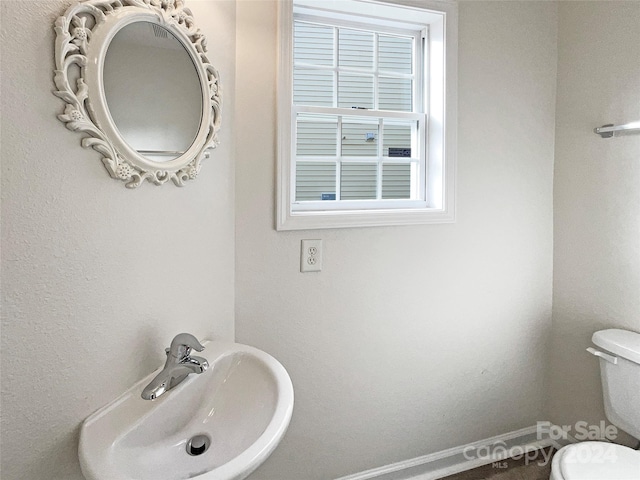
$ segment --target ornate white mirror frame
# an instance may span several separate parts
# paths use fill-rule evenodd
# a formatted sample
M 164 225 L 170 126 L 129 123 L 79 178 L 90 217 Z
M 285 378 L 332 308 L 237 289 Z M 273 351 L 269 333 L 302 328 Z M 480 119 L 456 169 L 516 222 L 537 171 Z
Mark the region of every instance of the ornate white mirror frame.
M 80 142 L 85 149 L 90 147 L 102 154 L 102 161 L 112 178 L 126 182 L 126 188 L 139 187 L 145 179 L 157 185 L 162 185 L 170 179 L 179 186 L 198 175 L 202 159 L 209 157 L 208 149 L 218 145 L 217 133 L 219 129 L 221 100 L 218 71 L 209 63 L 206 54 L 206 38 L 195 25 L 191 11 L 184 7 L 184 0 L 87 0 L 71 6 L 55 23 L 56 38 L 55 47 L 55 94 L 66 102 L 64 113 L 57 116 L 68 129 L 88 134 Z M 118 31 L 133 22 L 150 22 L 165 28 L 179 40 L 191 57 L 199 78 L 202 95 L 202 104 L 200 126 L 190 147 L 176 158 L 165 162 L 153 161 L 132 148 L 123 138 L 110 115 L 105 96 L 103 73 L 104 62 L 108 46 Z M 163 101 L 160 93 L 157 101 Z

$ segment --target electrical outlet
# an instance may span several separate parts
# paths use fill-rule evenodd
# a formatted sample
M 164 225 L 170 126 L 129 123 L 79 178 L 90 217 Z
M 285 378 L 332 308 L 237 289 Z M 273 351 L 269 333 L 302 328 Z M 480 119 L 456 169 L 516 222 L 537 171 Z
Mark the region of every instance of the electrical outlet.
M 309 272 L 322 271 L 322 240 L 318 239 L 312 240 L 301 240 L 301 247 L 300 271 L 304 273 Z

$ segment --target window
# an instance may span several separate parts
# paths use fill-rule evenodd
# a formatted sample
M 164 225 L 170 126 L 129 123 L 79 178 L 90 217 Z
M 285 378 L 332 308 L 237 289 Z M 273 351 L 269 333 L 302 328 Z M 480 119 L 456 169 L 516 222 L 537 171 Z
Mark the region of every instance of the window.
M 448 11 L 427 10 L 368 0 L 346 0 L 330 3 L 330 9 L 316 0 L 281 1 L 278 126 L 279 130 L 278 230 L 447 222 L 453 221 L 455 146 L 455 4 L 449 5 Z

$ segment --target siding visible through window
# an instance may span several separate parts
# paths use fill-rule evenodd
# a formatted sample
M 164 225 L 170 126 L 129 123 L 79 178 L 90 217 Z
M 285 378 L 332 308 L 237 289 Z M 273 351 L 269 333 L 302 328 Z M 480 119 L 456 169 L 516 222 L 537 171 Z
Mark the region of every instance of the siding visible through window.
M 384 35 L 368 31 L 334 27 L 296 21 L 294 25 L 294 55 L 293 102 L 298 105 L 374 109 L 412 112 L 413 107 L 412 84 L 413 46 L 412 39 L 398 36 Z M 314 201 L 326 199 L 356 200 L 377 198 L 379 181 L 382 199 L 410 198 L 412 176 L 410 165 L 387 165 L 383 168 L 378 148 L 380 133 L 377 118 L 343 119 L 339 145 L 337 141 L 338 121 L 336 116 L 299 115 L 297 120 L 296 139 L 296 178 L 295 201 Z M 411 149 L 413 130 L 411 124 L 391 125 L 384 126 L 382 156 L 389 156 L 389 148 Z M 339 161 L 339 157 L 356 157 L 379 158 L 375 163 L 348 163 Z M 336 157 L 336 162 L 309 163 L 302 157 Z

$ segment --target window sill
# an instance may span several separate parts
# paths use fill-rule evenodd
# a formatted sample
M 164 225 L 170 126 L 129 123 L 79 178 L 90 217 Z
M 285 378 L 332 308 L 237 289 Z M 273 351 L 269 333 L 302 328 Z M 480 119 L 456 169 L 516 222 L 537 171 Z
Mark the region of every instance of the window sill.
M 413 208 L 411 209 L 385 209 L 375 210 L 315 211 L 281 212 L 277 220 L 277 231 L 283 231 L 324 229 L 409 225 L 455 223 L 455 210 L 426 208 L 420 209 Z

